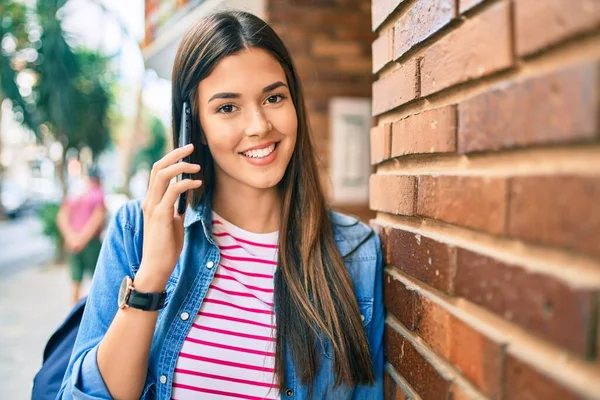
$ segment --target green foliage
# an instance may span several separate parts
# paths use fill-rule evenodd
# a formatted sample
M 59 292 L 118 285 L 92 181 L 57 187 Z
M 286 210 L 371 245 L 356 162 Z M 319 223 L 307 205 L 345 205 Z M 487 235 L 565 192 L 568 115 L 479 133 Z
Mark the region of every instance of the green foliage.
M 151 117 L 149 124 L 150 139 L 148 145 L 137 152 L 133 163 L 132 164 L 132 174 L 141 166 L 145 164 L 151 166 L 157 161 L 164 156 L 167 143 L 167 139 L 166 130 L 161 120 L 155 117 Z
M 27 64 L 23 62 L 17 63 L 15 61 L 16 56 L 21 52 L 31 49 L 36 45 L 29 40 L 29 35 L 26 29 L 27 7 L 21 2 L 13 0 L 0 0 L 0 43 L 6 40 L 7 45 L 7 49 L 0 49 L 0 102 L 5 98 L 11 99 L 14 113 L 23 123 L 26 126 L 35 132 L 39 122 L 32 104 L 20 94 L 16 79 L 18 72 L 26 68 Z M 19 64 L 19 70 L 15 70 L 15 64 Z
M 114 101 L 110 85 L 114 78 L 110 72 L 108 65 L 110 59 L 99 54 L 83 50 L 79 50 L 76 55 L 81 67 L 79 76 L 76 82 L 76 96 L 80 98 L 73 107 L 74 114 L 77 118 L 77 138 L 73 138 L 71 144 L 79 147 L 88 146 L 96 158 L 110 143 L 110 132 L 109 109 Z
M 60 206 L 59 204 L 49 202 L 42 205 L 37 212 L 43 228 L 42 233 L 46 236 L 50 238 L 57 245 L 61 239 L 61 234 L 57 224 L 57 217 Z
M 58 11 L 65 1 L 47 0 L 37 2 L 36 11 L 42 31 L 40 54 L 44 61 L 34 68 L 38 75 L 38 81 L 35 90 L 38 95 L 37 106 L 55 137 L 63 144 L 64 148 L 89 146 L 95 157 L 110 143 L 108 111 L 113 100 L 110 88 L 112 77 L 108 72 L 109 58 L 93 52 L 71 48 L 67 42 L 59 20 L 56 16 Z
M 24 2 L 12 0 L 0 0 L 0 40 L 7 39 L 7 43 L 11 43 L 11 52 L 0 51 L 0 94 L 12 100 L 15 113 L 39 138 L 39 128 L 43 123 L 55 138 L 62 143 L 64 148 L 88 146 L 95 157 L 110 144 L 109 108 L 113 102 L 111 86 L 115 78 L 110 72 L 109 58 L 97 53 L 82 49 L 74 49 L 68 44 L 66 35 L 57 16 L 61 7 L 68 1 L 64 0 L 38 0 L 34 9 L 28 9 Z M 17 74 L 23 71 L 28 71 L 36 76 L 36 82 L 30 95 L 23 97 L 16 82 Z

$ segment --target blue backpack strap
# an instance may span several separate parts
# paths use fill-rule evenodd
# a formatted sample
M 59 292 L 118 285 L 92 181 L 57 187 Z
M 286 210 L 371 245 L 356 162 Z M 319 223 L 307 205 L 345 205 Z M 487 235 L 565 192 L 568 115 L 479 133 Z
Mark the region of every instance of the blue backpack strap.
M 49 339 L 44 349 L 42 366 L 34 378 L 32 392 L 32 400 L 54 400 L 59 392 L 65 372 L 67 368 L 80 324 L 85 306 L 87 297 L 83 297 L 73 308 L 63 322 Z

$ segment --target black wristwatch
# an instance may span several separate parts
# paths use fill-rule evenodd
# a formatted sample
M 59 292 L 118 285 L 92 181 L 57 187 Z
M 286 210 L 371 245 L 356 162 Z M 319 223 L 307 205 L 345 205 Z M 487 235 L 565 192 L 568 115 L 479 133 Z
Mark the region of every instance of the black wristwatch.
M 118 297 L 118 305 L 121 310 L 127 307 L 131 307 L 146 311 L 156 311 L 161 309 L 164 305 L 166 297 L 166 293 L 165 291 L 157 293 L 143 293 L 136 291 L 133 285 L 133 281 L 129 276 L 125 276 L 121 284 Z

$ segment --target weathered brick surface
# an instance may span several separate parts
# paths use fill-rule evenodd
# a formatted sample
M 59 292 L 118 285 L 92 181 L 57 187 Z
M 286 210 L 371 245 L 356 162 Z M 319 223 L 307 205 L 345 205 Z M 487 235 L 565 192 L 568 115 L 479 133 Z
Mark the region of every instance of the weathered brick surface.
M 372 69 L 373 73 L 376 73 L 389 62 L 393 59 L 393 42 L 394 36 L 393 28 L 388 28 L 380 33 L 379 37 L 373 42 L 372 47 L 372 56 L 373 60 L 372 65 Z
M 454 0 L 430 0 L 416 2 L 399 18 L 394 27 L 393 55 L 394 59 L 398 59 L 414 46 L 422 42 L 451 22 L 454 15 Z
M 376 176 L 396 173 L 396 177 L 371 178 L 371 205 L 390 226 L 378 226 L 384 243 L 384 300 L 389 318 L 385 338 L 386 361 L 425 399 L 470 399 L 519 400 L 596 398 L 600 373 L 593 368 L 600 362 L 600 288 L 594 267 L 600 260 L 600 175 L 591 156 L 600 143 L 600 62 L 595 44 L 600 40 L 600 0 L 373 0 L 373 22 L 379 37 L 374 45 L 373 123 L 381 129 L 384 121 L 391 124 L 391 136 L 371 134 Z M 405 397 L 388 377 L 385 384 L 386 398 Z M 396 321 L 410 331 L 404 339 Z M 448 383 L 434 368 L 448 372 Z M 572 361 L 565 367 L 564 357 Z
M 518 400 L 531 400 L 535 399 L 554 400 L 581 400 L 585 398 L 576 394 L 534 369 L 531 365 L 517 359 L 513 355 L 508 355 L 506 361 L 506 369 L 505 374 L 506 378 L 505 395 L 505 399 Z
M 457 0 L 459 3 L 459 13 L 463 13 L 467 11 L 477 5 L 483 2 L 485 0 Z
M 398 371 L 423 399 L 438 399 L 440 400 L 449 399 L 450 391 L 450 383 L 444 379 L 426 359 L 416 350 L 412 344 L 391 327 L 386 326 L 384 334 L 384 346 L 388 355 L 388 362 Z
M 503 345 L 490 339 L 450 314 L 447 310 L 427 298 L 418 290 L 410 290 L 399 280 L 394 279 L 386 273 L 384 293 L 387 311 L 393 314 L 404 326 L 413 331 L 426 343 L 429 348 L 444 359 L 449 361 L 484 394 L 492 398 L 500 398 L 503 361 Z
M 600 177 L 555 176 L 548 177 L 516 177 L 511 179 L 510 188 L 509 234 L 524 240 L 554 246 L 569 248 L 600 256 Z
M 465 387 L 460 386 L 456 381 L 452 383 L 450 390 L 451 390 L 451 400 L 470 400 L 481 399 L 481 396 L 473 393 L 469 390 L 465 390 Z
M 416 334 L 426 342 L 431 349 L 446 360 L 450 360 L 451 350 L 451 337 L 452 333 L 451 326 L 451 315 L 444 309 L 419 293 L 415 292 L 414 299 L 415 304 L 414 309 L 414 330 Z
M 515 2 L 515 27 L 517 52 L 521 55 L 530 54 L 563 40 L 596 28 L 600 27 L 600 3 L 596 0 L 572 0 L 568 1 L 560 0 L 520 0 Z
M 374 32 L 394 10 L 402 3 L 407 0 L 372 0 L 372 28 Z
M 426 176 L 420 176 L 418 184 L 417 214 L 450 223 L 498 234 L 505 232 L 507 181 L 501 178 L 446 176 L 436 177 Z
M 588 140 L 595 138 L 599 129 L 598 109 L 600 108 L 600 63 L 587 63 L 513 84 L 505 85 L 465 101 L 459 104 L 458 151 L 462 153 L 487 150 L 497 150 L 505 148 Z
M 429 47 L 424 53 L 421 62 L 421 96 L 427 96 L 456 84 L 484 76 L 509 67 L 513 64 L 510 34 L 510 15 L 508 2 L 500 2 L 466 22 L 455 31 L 447 35 Z
M 392 157 L 400 156 L 408 154 L 421 153 L 439 153 L 454 152 L 456 149 L 456 106 L 453 105 L 426 111 L 406 117 L 395 122 L 392 127 L 391 152 Z
M 487 397 L 495 399 L 502 399 L 502 385 L 504 354 L 504 345 L 489 338 L 455 317 L 450 315 L 450 326 L 451 334 L 450 355 L 449 359 L 452 364 Z
M 410 400 L 404 393 L 402 389 L 398 386 L 392 377 L 386 372 L 384 375 L 384 398 L 387 400 Z
M 387 251 L 388 245 L 387 247 L 388 236 L 385 227 L 377 222 L 378 221 L 374 219 L 368 222 L 372 228 L 378 234 L 380 239 L 382 248 L 381 249 L 384 259 L 384 261 L 387 257 L 386 258 Z
M 414 200 L 416 187 L 416 182 L 415 177 L 408 176 L 386 175 L 371 175 L 370 180 L 370 208 L 374 210 L 387 212 L 396 214 L 409 215 L 414 214 L 415 206 Z
M 385 308 L 390 312 L 405 326 L 409 329 L 414 329 L 414 300 L 415 292 L 407 289 L 403 283 L 386 272 L 384 275 L 384 283 L 383 287 L 384 301 Z
M 435 288 L 448 293 L 452 293 L 452 278 L 455 260 L 455 249 L 442 243 L 436 241 L 411 232 L 404 231 L 397 229 L 390 229 L 387 233 L 388 239 L 388 251 L 386 263 L 394 266 L 400 269 L 406 273 L 426 283 Z
M 419 96 L 419 89 L 417 84 L 418 64 L 418 60 L 414 59 L 407 61 L 387 76 L 373 83 L 373 115 L 378 115 L 384 112 L 391 110 L 416 98 Z
M 371 138 L 371 164 L 376 164 L 386 159 L 390 158 L 391 142 L 391 123 L 384 123 L 384 124 L 373 127 L 370 134 Z
M 592 350 L 595 306 L 595 291 L 572 288 L 555 278 L 541 274 L 531 273 L 518 266 L 506 264 L 497 260 L 459 248 L 457 252 L 457 269 L 454 283 L 456 294 L 484 307 L 504 318 L 543 338 L 584 357 Z

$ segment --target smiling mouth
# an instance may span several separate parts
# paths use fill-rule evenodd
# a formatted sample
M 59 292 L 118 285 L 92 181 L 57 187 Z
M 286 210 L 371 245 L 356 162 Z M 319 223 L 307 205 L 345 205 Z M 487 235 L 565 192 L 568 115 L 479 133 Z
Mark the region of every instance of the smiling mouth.
M 267 147 L 262 149 L 256 149 L 238 153 L 248 158 L 259 159 L 264 158 L 270 155 L 276 148 L 279 143 L 279 142 L 275 143 L 274 143 Z

